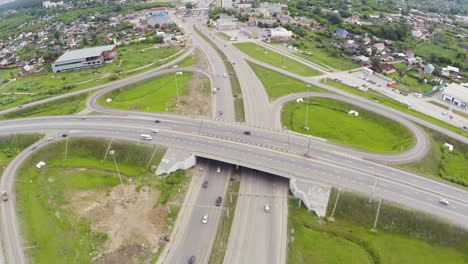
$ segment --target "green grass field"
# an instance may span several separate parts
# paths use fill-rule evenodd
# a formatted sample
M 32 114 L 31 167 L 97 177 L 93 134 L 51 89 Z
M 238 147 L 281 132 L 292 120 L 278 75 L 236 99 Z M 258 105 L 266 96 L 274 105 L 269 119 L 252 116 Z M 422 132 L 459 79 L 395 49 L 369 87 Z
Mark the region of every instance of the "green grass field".
M 3 171 L 11 160 L 15 158 L 15 156 L 19 154 L 22 150 L 29 146 L 41 138 L 41 135 L 37 134 L 16 134 L 14 135 L 4 135 L 0 136 L 0 176 L 2 175 Z
M 182 61 L 178 64 L 178 67 L 182 68 L 185 67 L 189 67 L 194 65 L 198 62 L 198 58 L 195 54 L 191 54 Z
M 371 89 L 366 92 L 352 87 L 336 81 L 329 79 L 325 79 L 320 81 L 321 82 L 342 90 L 346 92 L 360 96 L 371 100 L 410 114 L 427 121 L 450 130 L 461 135 L 468 136 L 468 132 L 465 131 L 458 127 L 453 126 L 434 117 L 430 116 L 409 108 L 405 105 L 382 94 L 376 91 Z
M 468 187 L 468 145 L 462 143 L 430 129 L 425 129 L 430 138 L 431 144 L 432 145 L 431 150 L 424 158 L 417 162 L 400 165 L 400 167 L 419 173 L 436 178 L 440 178 Z M 447 143 L 454 145 L 454 152 L 449 152 L 442 144 Z
M 193 74 L 190 72 L 184 72 L 182 75 L 168 74 L 160 76 L 151 80 L 139 83 L 132 86 L 126 87 L 116 90 L 104 95 L 98 100 L 101 105 L 108 107 L 129 110 L 135 110 L 157 112 L 173 112 L 177 104 L 177 100 L 176 77 L 179 91 L 179 97 L 188 95 L 189 91 L 189 85 Z M 112 98 L 112 102 L 108 104 L 105 100 L 108 98 Z
M 363 109 L 357 106 L 326 98 L 310 98 L 309 109 L 309 120 L 308 125 L 310 130 L 304 130 L 304 123 L 306 115 L 306 105 L 308 100 L 304 98 L 304 103 L 291 102 L 285 105 L 282 111 L 282 124 L 292 130 L 304 134 L 308 134 L 326 139 L 335 142 L 374 152 L 395 153 L 407 150 L 413 146 L 415 142 L 414 137 L 409 130 L 399 123 Z M 347 113 L 351 110 L 359 111 L 359 116 L 356 117 Z
M 321 75 L 321 72 L 307 66 L 294 60 L 284 56 L 272 50 L 263 47 L 253 43 L 235 43 L 233 45 L 249 56 L 253 58 L 276 67 L 304 76 L 314 76 Z
M 431 91 L 433 87 L 432 86 L 432 85 L 421 83 L 415 78 L 409 75 L 404 75 L 400 78 L 398 74 L 396 73 L 393 74 L 389 76 L 392 78 L 392 79 L 397 81 L 408 86 L 417 90 L 424 93 Z
M 1 116 L 0 115 L 0 119 L 3 118 L 8 119 L 28 117 L 48 116 L 59 115 L 67 115 L 77 113 L 85 108 L 86 100 L 89 94 L 83 94 L 75 96 L 58 100 L 52 102 L 39 105 L 29 108 L 24 109 Z
M 168 62 L 170 60 L 160 61 L 174 54 L 178 51 L 171 48 L 153 48 L 148 45 L 138 44 L 129 46 L 121 47 L 118 49 L 119 57 L 112 63 L 107 64 L 101 67 L 58 73 L 52 73 L 50 68 L 45 68 L 40 75 L 27 76 L 10 83 L 5 83 L 0 87 L 4 93 L 16 93 L 18 94 L 3 95 L 0 99 L 0 109 L 4 109 L 14 107 L 26 103 L 50 97 L 56 95 L 91 87 L 105 83 L 150 69 Z M 140 69 L 138 68 L 152 63 L 151 67 Z
M 301 50 L 309 51 L 313 54 L 311 55 L 296 53 L 296 55 L 318 65 L 329 68 L 330 67 L 339 70 L 348 70 L 360 67 L 360 65 L 356 63 L 349 59 L 338 56 L 335 56 L 326 51 L 324 48 L 319 48 L 312 42 L 305 41 L 301 43 L 305 46 Z
M 69 142 L 67 159 L 63 161 L 65 146 L 65 142 L 55 143 L 47 146 L 35 153 L 22 166 L 17 183 L 17 198 L 22 229 L 28 245 L 37 245 L 27 251 L 32 263 L 91 263 L 93 258 L 99 254 L 101 247 L 108 238 L 107 234 L 93 232 L 88 219 L 79 216 L 70 208 L 70 193 L 77 191 L 109 191 L 111 187 L 118 185 L 119 181 L 111 155 L 104 157 L 109 141 L 101 139 L 85 139 L 71 138 Z M 163 178 L 155 177 L 150 170 L 158 165 L 166 149 L 158 146 L 155 152 L 155 146 L 137 145 L 133 143 L 112 141 L 112 149 L 116 150 L 115 159 L 124 178 L 124 183 L 128 185 L 127 178 L 133 178 L 138 192 L 144 186 L 156 189 L 161 193 L 158 201 L 158 205 L 164 205 L 174 197 L 184 193 L 187 178 L 182 171 L 176 175 Z M 40 160 L 47 162 L 47 170 L 39 170 L 33 166 Z M 179 193 L 179 188 L 184 191 Z M 175 218 L 176 214 L 170 216 Z
M 336 208 L 334 217 L 336 222 L 332 223 L 317 217 L 303 208 L 298 208 L 296 199 L 291 199 L 289 203 L 289 228 L 288 263 L 376 263 L 387 264 L 466 263 L 468 259 L 468 246 L 465 241 L 468 237 L 468 231 L 451 226 L 423 213 L 417 212 L 383 201 L 376 234 L 370 231 L 372 227 L 377 205 L 375 200 L 369 205 L 367 197 L 342 192 Z M 337 193 L 334 189 L 330 198 L 327 215 L 330 216 L 336 197 Z
M 307 83 L 303 82 L 299 80 L 282 74 L 253 63 L 248 62 L 249 65 L 253 70 L 262 83 L 271 101 L 285 95 L 292 93 L 304 92 L 308 91 Z M 327 92 L 327 90 L 311 85 L 309 90 L 312 92 Z

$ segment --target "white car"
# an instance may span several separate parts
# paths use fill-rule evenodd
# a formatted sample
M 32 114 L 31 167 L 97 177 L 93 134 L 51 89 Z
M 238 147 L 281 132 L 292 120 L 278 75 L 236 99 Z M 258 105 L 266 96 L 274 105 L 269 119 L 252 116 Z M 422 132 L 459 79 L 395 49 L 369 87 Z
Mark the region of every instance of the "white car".
M 217 173 L 220 173 L 221 172 L 221 168 L 219 167 L 217 167 Z
M 207 223 L 208 219 L 208 215 L 204 215 L 202 219 L 202 223 L 205 224 Z
M 154 130 L 153 128 L 152 133 L 159 133 L 159 130 L 155 129 Z
M 269 204 L 265 204 L 264 209 L 265 212 L 268 213 L 270 212 L 270 209 Z
M 81 116 L 82 121 L 83 120 L 87 119 L 87 116 Z
M 46 138 L 47 141 L 51 141 L 55 138 L 51 137 Z
M 449 204 L 448 200 L 447 200 L 443 198 L 442 198 L 438 201 L 442 204 L 445 205 L 449 205 Z

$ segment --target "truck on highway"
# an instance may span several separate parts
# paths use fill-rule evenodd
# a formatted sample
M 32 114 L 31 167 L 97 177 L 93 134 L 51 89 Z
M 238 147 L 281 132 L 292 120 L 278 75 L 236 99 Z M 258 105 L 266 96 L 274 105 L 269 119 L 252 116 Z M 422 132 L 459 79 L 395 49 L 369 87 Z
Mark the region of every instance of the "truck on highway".
M 143 140 L 150 141 L 152 140 L 152 136 L 147 134 L 141 134 L 140 138 Z
M 8 201 L 8 195 L 6 191 L 2 191 L 2 200 L 4 201 Z

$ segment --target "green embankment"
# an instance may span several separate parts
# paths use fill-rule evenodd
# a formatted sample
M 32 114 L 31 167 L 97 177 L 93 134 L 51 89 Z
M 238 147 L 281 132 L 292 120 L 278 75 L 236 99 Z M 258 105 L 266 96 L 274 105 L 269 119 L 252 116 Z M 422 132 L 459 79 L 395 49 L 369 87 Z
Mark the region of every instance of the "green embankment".
M 288 263 L 352 263 L 409 264 L 468 263 L 468 231 L 464 229 L 450 225 L 429 215 L 411 210 L 383 201 L 377 226 L 377 232 L 371 232 L 376 214 L 378 203 L 375 199 L 369 204 L 367 197 L 349 193 L 342 192 L 337 204 L 334 217 L 336 221 L 333 223 L 317 217 L 303 208 L 298 208 L 297 200 L 291 199 L 289 205 L 289 226 Z M 333 190 L 329 202 L 327 216 L 330 216 L 336 199 L 337 191 Z
M 344 102 L 326 98 L 304 98 L 304 103 L 291 102 L 285 105 L 282 110 L 282 124 L 289 129 L 300 133 L 307 134 L 323 138 L 335 142 L 370 151 L 389 153 L 394 153 L 408 150 L 414 145 L 415 141 L 414 137 L 410 131 L 405 127 L 397 122 L 361 108 Z M 304 128 L 305 124 L 307 105 L 309 101 L 309 118 L 308 123 L 309 131 Z M 358 117 L 348 114 L 349 110 L 354 110 L 360 113 Z
M 0 136 L 0 176 L 3 172 L 3 171 L 11 160 L 15 158 L 21 151 L 35 142 L 41 138 L 41 135 L 37 134 L 15 134 L 13 135 L 4 135 Z

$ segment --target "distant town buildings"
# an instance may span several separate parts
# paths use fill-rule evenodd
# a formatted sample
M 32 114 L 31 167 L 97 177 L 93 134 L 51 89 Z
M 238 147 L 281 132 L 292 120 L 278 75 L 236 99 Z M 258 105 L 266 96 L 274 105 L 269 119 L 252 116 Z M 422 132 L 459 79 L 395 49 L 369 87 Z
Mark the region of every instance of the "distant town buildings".
M 100 66 L 106 61 L 113 60 L 117 55 L 116 45 L 109 45 L 105 46 L 96 47 L 74 50 L 66 52 L 57 59 L 52 65 L 53 72 L 55 73 L 73 70 L 94 67 Z
M 224 15 L 226 14 L 221 14 L 219 19 L 216 20 L 216 28 L 219 30 L 232 30 L 237 28 L 237 23 L 238 19 L 232 16 Z
M 52 2 L 54 1 L 43 1 L 43 3 L 42 3 L 44 8 L 50 8 L 59 7 L 64 5 L 64 2 L 62 1 Z
M 271 40 L 278 41 L 290 41 L 292 38 L 292 32 L 287 30 L 286 29 L 281 27 L 276 27 L 278 28 L 275 28 L 267 30 L 267 34 Z

